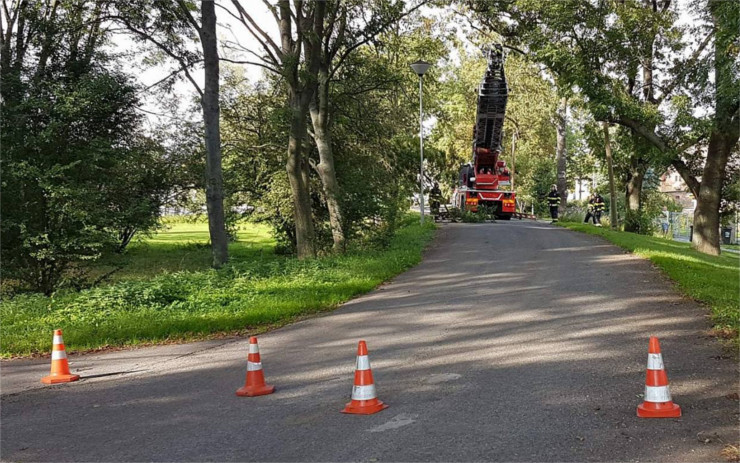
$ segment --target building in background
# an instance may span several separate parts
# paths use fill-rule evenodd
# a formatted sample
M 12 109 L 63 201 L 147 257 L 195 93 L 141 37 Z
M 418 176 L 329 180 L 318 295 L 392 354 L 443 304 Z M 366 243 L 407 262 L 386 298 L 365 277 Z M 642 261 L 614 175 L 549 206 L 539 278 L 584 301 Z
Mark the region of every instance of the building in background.
M 659 191 L 664 194 L 670 197 L 677 203 L 681 205 L 684 211 L 693 211 L 696 206 L 696 200 L 693 194 L 689 191 L 688 187 L 678 172 L 676 172 L 673 168 L 669 168 L 660 178 L 660 182 Z

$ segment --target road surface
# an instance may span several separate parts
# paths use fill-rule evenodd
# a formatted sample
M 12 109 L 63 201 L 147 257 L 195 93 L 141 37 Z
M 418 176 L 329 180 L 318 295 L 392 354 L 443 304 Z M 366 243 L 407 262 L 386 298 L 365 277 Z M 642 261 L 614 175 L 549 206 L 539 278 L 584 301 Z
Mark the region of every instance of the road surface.
M 327 315 L 299 322 L 259 337 L 265 376 L 278 390 L 272 395 L 254 398 L 236 397 L 235 390 L 243 385 L 246 368 L 247 339 L 233 339 L 70 357 L 73 372 L 79 371 L 85 379 L 73 384 L 49 387 L 37 382 L 48 370 L 48 359 L 2 362 L 1 456 L 4 461 L 667 461 L 720 461 L 723 446 L 738 442 L 738 403 L 727 396 L 738 390 L 736 361 L 723 357 L 719 344 L 707 335 L 707 310 L 679 295 L 651 264 L 593 237 L 540 223 L 514 221 L 491 224 L 452 224 L 442 226 L 421 264 L 393 281 Z M 643 392 L 649 335 L 659 336 L 674 400 L 685 412 L 681 419 L 638 419 L 634 413 Z M 351 393 L 357 341 L 366 339 L 379 397 L 391 407 L 370 417 L 340 414 Z

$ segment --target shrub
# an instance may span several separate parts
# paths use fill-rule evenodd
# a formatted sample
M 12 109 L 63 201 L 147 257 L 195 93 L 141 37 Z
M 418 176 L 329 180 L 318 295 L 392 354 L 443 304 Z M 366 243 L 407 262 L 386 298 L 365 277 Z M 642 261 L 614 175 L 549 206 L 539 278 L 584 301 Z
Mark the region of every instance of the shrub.
M 80 264 L 98 259 L 104 250 L 114 248 L 123 249 L 137 231 L 145 231 L 155 227 L 165 192 L 166 165 L 162 147 L 154 141 L 138 135 L 141 119 L 135 110 L 138 103 L 137 90 L 124 75 L 90 68 L 73 76 L 50 75 L 41 82 L 33 80 L 25 84 L 21 96 L 4 101 L 1 136 L 3 184 L 2 219 L 2 256 L 4 276 L 21 281 L 25 288 L 49 294 L 66 283 L 76 285 L 84 276 Z
M 65 330 L 65 342 L 72 351 L 109 345 L 133 344 L 143 341 L 190 338 L 219 331 L 251 329 L 277 323 L 284 323 L 299 315 L 327 310 L 356 295 L 370 290 L 378 284 L 418 263 L 421 258 L 421 251 L 433 234 L 434 224 L 419 226 L 418 216 L 408 215 L 400 219 L 400 226 L 386 248 L 353 248 L 343 255 L 304 260 L 268 254 L 246 260 L 235 260 L 218 270 L 185 271 L 158 275 L 144 280 L 126 281 L 78 292 L 60 291 L 49 297 L 38 294 L 18 296 L 0 303 L 0 345 L 3 356 L 49 351 L 49 327 L 58 327 Z

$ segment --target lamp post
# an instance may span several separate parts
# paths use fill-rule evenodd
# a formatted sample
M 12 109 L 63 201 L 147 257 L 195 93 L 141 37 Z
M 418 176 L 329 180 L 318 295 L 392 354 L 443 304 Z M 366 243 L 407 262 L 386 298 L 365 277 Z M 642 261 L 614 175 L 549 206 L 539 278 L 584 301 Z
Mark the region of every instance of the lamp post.
M 410 64 L 410 66 L 415 73 L 419 76 L 419 117 L 420 157 L 420 195 L 419 199 L 421 218 L 420 220 L 422 225 L 424 224 L 424 218 L 425 212 L 423 190 L 424 176 L 423 161 L 424 163 L 423 146 L 423 108 L 422 104 L 423 86 L 423 76 L 432 64 L 420 60 Z

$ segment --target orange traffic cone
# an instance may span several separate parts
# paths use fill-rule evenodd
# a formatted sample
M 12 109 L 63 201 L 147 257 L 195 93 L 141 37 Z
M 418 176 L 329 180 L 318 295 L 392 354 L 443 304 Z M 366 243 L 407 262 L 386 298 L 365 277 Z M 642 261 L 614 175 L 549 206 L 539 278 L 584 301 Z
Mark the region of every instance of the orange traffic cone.
M 377 398 L 376 392 L 369 360 L 367 347 L 365 341 L 361 340 L 358 346 L 358 350 L 354 383 L 352 391 L 351 400 L 342 411 L 342 413 L 357 414 L 362 414 L 366 415 L 376 413 L 389 407 Z
M 236 396 L 257 396 L 270 394 L 275 391 L 275 387 L 271 385 L 266 385 L 264 378 L 259 350 L 258 342 L 256 337 L 250 337 L 249 344 L 249 349 L 247 361 L 247 370 L 245 386 L 236 391 Z
M 72 382 L 78 380 L 81 376 L 71 374 L 69 367 L 65 348 L 62 335 L 62 330 L 55 330 L 53 337 L 53 345 L 51 357 L 52 358 L 50 375 L 42 378 L 41 382 L 45 384 L 52 384 Z
M 667 375 L 665 371 L 658 339 L 655 337 L 650 337 L 645 390 L 644 398 L 644 402 L 637 407 L 637 416 L 647 418 L 672 418 L 681 416 L 681 410 L 679 405 L 673 403 L 671 397 Z

